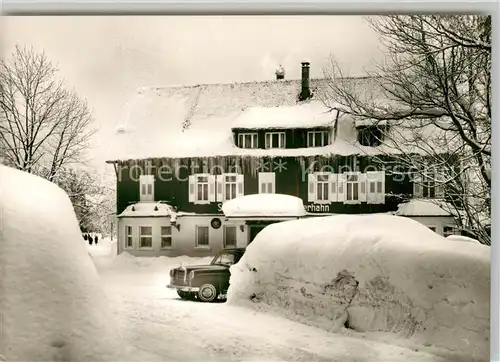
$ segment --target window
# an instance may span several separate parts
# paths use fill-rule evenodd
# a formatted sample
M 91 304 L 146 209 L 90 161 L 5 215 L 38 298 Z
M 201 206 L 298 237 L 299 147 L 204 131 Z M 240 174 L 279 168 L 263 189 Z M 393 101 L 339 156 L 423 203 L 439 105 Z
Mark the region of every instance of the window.
M 316 200 L 319 201 L 328 201 L 329 199 L 329 175 L 327 174 L 317 174 L 316 177 Z
M 324 204 L 338 201 L 338 192 L 341 192 L 340 187 L 340 180 L 338 183 L 337 179 L 338 175 L 334 173 L 324 172 L 317 172 L 308 174 L 308 202 L 320 203 Z
M 417 175 L 414 180 L 414 196 L 422 198 L 440 198 L 444 197 L 444 187 L 442 183 L 438 182 L 440 176 L 436 172 L 432 171 L 428 171 L 421 174 Z
M 230 200 L 236 197 L 237 195 L 237 176 L 235 175 L 225 175 L 224 178 L 224 200 Z
M 436 232 L 436 227 L 434 226 L 428 226 L 428 228 L 434 232 Z
M 161 248 L 172 248 L 172 227 L 170 226 L 162 226 L 161 229 Z
M 346 201 L 359 201 L 359 186 L 360 186 L 358 178 L 359 176 L 356 174 L 347 174 L 346 177 Z
M 455 228 L 451 226 L 444 226 L 443 229 L 443 236 L 446 237 L 451 235 L 455 235 Z
M 218 256 L 212 263 L 213 264 L 229 265 L 228 266 L 235 264 L 235 256 L 234 254 L 226 253 Z
M 383 139 L 383 132 L 379 127 L 375 126 L 364 126 L 358 128 L 358 141 L 361 145 L 375 147 L 380 145 Z
M 285 132 L 270 132 L 265 134 L 265 147 L 266 149 L 273 148 L 285 148 Z
M 207 226 L 197 226 L 196 229 L 196 242 L 195 247 L 205 247 L 205 248 L 209 247 L 209 227 Z
M 275 173 L 273 172 L 260 172 L 258 176 L 259 189 L 259 193 L 266 193 L 268 194 L 275 193 Z
M 141 175 L 139 180 L 140 182 L 140 201 L 153 201 L 154 199 L 154 176 L 152 175 Z
M 329 132 L 327 131 L 309 131 L 307 135 L 307 147 L 323 147 L 329 144 Z
M 197 175 L 196 178 L 196 200 L 199 201 L 204 201 L 208 202 L 209 200 L 209 193 L 208 195 L 209 184 L 208 175 Z
M 140 248 L 152 248 L 152 227 L 150 226 L 140 226 Z
M 132 226 L 127 226 L 125 227 L 126 233 L 125 248 L 133 248 L 133 239 L 132 230 Z
M 236 230 L 237 230 L 236 226 L 224 226 L 224 246 L 225 248 L 230 247 L 236 247 L 236 239 L 237 235 Z
M 258 134 L 256 133 L 241 133 L 239 134 L 238 135 L 238 146 L 241 148 L 258 148 Z

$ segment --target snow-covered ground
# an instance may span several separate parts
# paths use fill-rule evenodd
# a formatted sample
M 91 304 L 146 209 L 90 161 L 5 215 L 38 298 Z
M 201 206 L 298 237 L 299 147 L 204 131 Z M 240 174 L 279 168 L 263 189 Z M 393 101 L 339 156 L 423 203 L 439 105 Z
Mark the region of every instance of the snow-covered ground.
M 438 357 L 432 347 L 418 346 L 397 346 L 393 341 L 369 339 L 366 335 L 337 334 L 289 320 L 271 312 L 265 313 L 248 308 L 224 303 L 204 303 L 180 300 L 175 291 L 166 288 L 169 268 L 180 265 L 207 263 L 212 258 L 164 257 L 148 258 L 134 257 L 125 253 L 116 257 L 116 244 L 105 239 L 97 246 L 88 246 L 112 303 L 115 316 L 119 322 L 123 336 L 132 350 L 134 360 L 149 361 L 273 361 L 323 361 L 362 362 L 411 361 L 432 362 L 458 361 Z
M 350 330 L 374 334 L 404 343 L 444 348 L 458 356 L 467 356 L 465 360 L 489 361 L 490 261 L 490 248 L 484 245 L 447 240 L 414 220 L 390 215 L 340 215 L 290 221 L 271 225 L 265 228 L 248 247 L 239 263 L 231 267 L 231 286 L 228 292 L 228 304 L 248 306 L 261 311 L 273 310 L 291 319 L 334 332 Z

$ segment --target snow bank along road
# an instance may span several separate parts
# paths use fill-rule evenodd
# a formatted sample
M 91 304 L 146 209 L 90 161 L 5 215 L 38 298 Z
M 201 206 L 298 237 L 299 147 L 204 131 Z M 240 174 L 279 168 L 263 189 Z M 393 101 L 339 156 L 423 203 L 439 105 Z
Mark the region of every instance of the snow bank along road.
M 180 300 L 175 292 L 166 288 L 169 268 L 179 264 L 179 259 L 155 258 L 137 258 L 121 255 L 112 261 L 112 256 L 98 251 L 95 246 L 89 248 L 109 298 L 124 339 L 129 348 L 129 360 L 140 361 L 308 361 L 376 362 L 401 361 L 443 362 L 447 360 L 432 354 L 417 350 L 369 340 L 330 333 L 273 315 L 223 303 L 210 304 Z M 210 260 L 186 260 L 183 264 L 206 262 Z M 97 248 L 105 247 L 102 242 Z

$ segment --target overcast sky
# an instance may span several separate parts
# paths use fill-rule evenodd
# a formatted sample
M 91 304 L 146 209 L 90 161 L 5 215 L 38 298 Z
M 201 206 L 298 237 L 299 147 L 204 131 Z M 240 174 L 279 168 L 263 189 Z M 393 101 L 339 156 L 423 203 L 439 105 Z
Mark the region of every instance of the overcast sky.
M 122 106 L 139 86 L 155 85 L 231 82 L 274 79 L 274 72 L 278 63 L 283 64 L 287 73 L 286 78 L 300 78 L 300 61 L 307 60 L 311 62 L 311 77 L 320 77 L 331 53 L 352 74 L 359 74 L 383 57 L 377 36 L 361 16 L 191 16 L 101 16 L 61 17 L 13 17 L 3 18 L 1 31 L 3 56 L 9 56 L 15 44 L 32 46 L 39 51 L 44 51 L 50 60 L 57 64 L 69 87 L 75 89 L 91 106 L 99 133 L 96 138 L 96 145 L 91 152 L 94 166 L 102 168 L 107 138 L 119 121 Z

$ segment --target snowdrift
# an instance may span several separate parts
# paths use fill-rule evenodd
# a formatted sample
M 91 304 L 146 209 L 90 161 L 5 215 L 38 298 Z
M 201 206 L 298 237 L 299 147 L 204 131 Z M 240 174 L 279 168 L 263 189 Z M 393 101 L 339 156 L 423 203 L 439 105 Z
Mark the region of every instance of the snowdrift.
M 489 360 L 489 343 L 490 249 L 486 246 L 470 243 L 459 243 L 445 239 L 419 223 L 410 219 L 391 215 L 340 215 L 283 222 L 266 227 L 248 247 L 242 259 L 232 267 L 228 300 L 230 304 L 258 305 L 249 301 L 273 307 L 285 316 L 332 331 L 341 331 L 346 327 L 359 332 L 391 332 L 422 345 L 442 347 L 472 359 Z
M 41 178 L 0 165 L 1 244 L 0 263 L 2 268 L 0 305 L 2 324 L 0 354 L 8 361 L 124 361 L 124 347 L 110 311 L 107 299 L 100 286 L 97 274 L 80 231 L 73 207 L 67 195 L 56 185 Z

